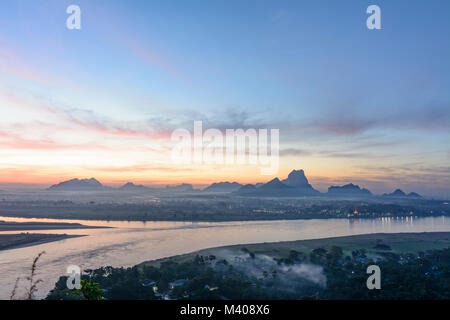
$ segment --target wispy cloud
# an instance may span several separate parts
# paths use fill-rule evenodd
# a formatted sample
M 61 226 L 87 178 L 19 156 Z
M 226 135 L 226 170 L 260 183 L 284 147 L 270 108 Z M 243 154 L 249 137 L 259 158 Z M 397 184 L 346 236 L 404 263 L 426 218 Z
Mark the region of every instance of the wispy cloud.
M 24 59 L 19 56 L 19 53 L 8 47 L 3 44 L 0 44 L 0 72 L 24 79 L 33 81 L 42 84 L 46 86 L 68 88 L 78 90 L 81 88 L 76 84 L 64 78 L 58 77 L 54 75 L 50 75 L 27 64 Z
M 312 155 L 312 152 L 306 150 L 294 148 L 286 148 L 288 149 L 284 149 L 280 150 L 279 155 L 282 156 L 307 156 Z
M 162 131 L 158 131 L 151 127 L 147 121 L 143 121 L 135 123 L 114 120 L 90 110 L 69 107 L 44 97 L 22 97 L 11 92 L 1 94 L 5 100 L 17 107 L 45 113 L 58 118 L 61 121 L 60 126 L 66 125 L 66 127 L 71 128 L 85 129 L 91 131 L 103 134 L 118 136 L 141 137 L 156 139 L 162 139 L 170 137 L 170 132 Z
M 181 167 L 161 166 L 150 164 L 135 164 L 137 165 L 125 166 L 118 166 L 114 167 L 110 166 L 96 167 L 91 167 L 90 169 L 101 172 L 132 172 L 136 173 L 149 172 L 161 172 L 165 174 L 171 173 L 184 172 L 189 172 L 196 171 L 196 169 L 191 167 Z
M 156 66 L 164 70 L 172 76 L 177 79 L 181 81 L 186 83 L 190 83 L 189 79 L 180 69 L 176 67 L 160 54 L 155 51 L 150 50 L 146 48 L 144 44 L 135 40 L 128 38 L 123 40 L 127 45 L 135 56 L 141 59 L 146 62 Z
M 372 129 L 391 129 L 403 131 L 407 131 L 411 130 L 418 131 L 441 131 L 446 132 L 450 131 L 450 102 L 430 102 L 424 105 L 408 108 L 399 108 L 392 110 L 388 110 L 364 114 L 355 110 L 355 108 L 339 108 L 335 110 L 332 109 L 325 114 L 320 115 L 306 124 L 307 127 L 324 134 L 350 136 L 362 134 Z
M 106 146 L 90 143 L 77 144 L 59 143 L 49 139 L 44 140 L 40 139 L 29 139 L 21 137 L 21 136 L 3 132 L 0 131 L 0 147 L 14 149 L 39 150 L 104 150 L 108 149 Z

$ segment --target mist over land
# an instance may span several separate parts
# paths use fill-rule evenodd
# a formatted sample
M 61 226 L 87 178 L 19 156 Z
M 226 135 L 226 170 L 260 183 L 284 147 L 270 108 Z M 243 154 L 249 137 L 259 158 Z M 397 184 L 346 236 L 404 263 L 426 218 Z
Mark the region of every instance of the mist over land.
M 450 215 L 450 208 L 447 200 L 424 197 L 409 189 L 407 193 L 399 189 L 380 195 L 373 194 L 370 190 L 351 183 L 340 186 L 330 186 L 327 193 L 318 192 L 309 182 L 303 170 L 293 170 L 284 180 L 276 178 L 264 183 L 249 185 L 243 185 L 237 182 L 218 182 L 202 189 L 197 189 L 186 183 L 159 188 L 135 184 L 130 181 L 119 187 L 105 186 L 95 178 L 85 179 L 74 179 L 62 182 L 41 190 L 5 191 L 0 192 L 0 212 L 6 216 L 48 218 L 118 220 L 201 221 L 267 220 L 288 219 L 334 218 L 368 218 L 418 216 L 422 217 L 446 215 Z
M 214 300 L 267 299 L 359 300 L 388 299 L 398 300 L 421 299 L 448 299 L 447 281 L 450 264 L 450 232 L 434 232 L 430 233 L 375 234 L 296 241 L 239 245 L 206 249 L 186 254 L 144 262 L 129 268 L 115 268 L 107 266 L 93 270 L 87 270 L 84 279 L 97 282 L 108 299 L 183 300 L 216 299 Z M 383 278 L 382 290 L 369 290 L 364 286 L 367 276 L 366 267 L 374 264 L 379 265 L 388 277 Z M 72 294 L 64 285 L 68 277 L 62 276 L 46 298 L 51 300 L 62 299 L 77 300 L 83 298 Z

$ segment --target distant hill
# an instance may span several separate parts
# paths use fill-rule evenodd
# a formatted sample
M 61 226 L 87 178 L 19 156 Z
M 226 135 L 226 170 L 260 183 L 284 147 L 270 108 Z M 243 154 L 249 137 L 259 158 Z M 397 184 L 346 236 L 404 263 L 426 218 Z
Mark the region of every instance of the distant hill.
M 389 194 L 383 194 L 383 196 L 398 197 L 404 197 L 407 195 L 400 189 L 396 189 L 395 191 Z
M 410 197 L 419 198 L 423 197 L 419 194 L 414 192 L 411 192 L 406 196 Z
M 165 190 L 167 191 L 178 192 L 187 192 L 194 191 L 192 184 L 182 183 L 184 184 L 173 186 L 166 186 Z
M 143 192 L 152 190 L 152 188 L 147 187 L 143 185 L 137 185 L 131 182 L 127 182 L 127 183 L 120 187 L 119 188 L 120 191 L 131 192 Z
M 319 195 L 320 193 L 311 186 L 308 181 L 305 175 L 303 170 L 293 170 L 288 176 L 287 178 L 282 181 L 276 178 L 260 186 L 252 188 L 248 185 L 243 187 L 236 192 L 236 194 L 243 195 L 253 196 L 276 197 L 280 197 L 287 196 L 291 197 L 302 196 L 306 196 Z
M 289 186 L 280 181 L 279 178 L 274 178 L 274 179 L 266 183 L 259 187 L 260 190 L 275 190 L 289 189 L 293 188 Z
M 255 187 L 257 186 L 250 184 L 248 184 L 243 186 L 238 190 L 233 193 L 237 193 L 241 195 L 251 194 L 255 192 L 257 188 Z
M 233 192 L 239 190 L 243 185 L 239 183 L 235 182 L 229 183 L 231 182 L 221 182 L 217 183 L 214 183 L 207 187 L 208 188 L 203 189 L 203 191 L 210 192 Z
M 103 186 L 99 181 L 94 178 L 86 179 L 80 179 L 76 178 L 71 180 L 66 181 L 53 185 L 46 190 L 59 191 L 99 191 L 111 189 L 110 187 Z
M 327 194 L 331 196 L 370 196 L 373 194 L 368 189 L 362 188 L 362 189 L 357 185 L 351 183 L 346 185 L 340 186 L 331 186 L 328 188 L 328 192 Z
M 421 198 L 422 196 L 417 193 L 413 192 L 411 192 L 408 194 L 406 194 L 403 190 L 399 189 L 397 189 L 393 192 L 388 194 L 386 193 L 382 195 L 385 197 L 406 197 L 417 198 Z
M 277 178 L 274 178 L 274 179 L 261 186 L 254 191 L 259 195 L 266 196 L 283 196 L 287 194 L 287 193 L 291 193 L 293 189 L 293 187 L 288 186 L 282 182 Z

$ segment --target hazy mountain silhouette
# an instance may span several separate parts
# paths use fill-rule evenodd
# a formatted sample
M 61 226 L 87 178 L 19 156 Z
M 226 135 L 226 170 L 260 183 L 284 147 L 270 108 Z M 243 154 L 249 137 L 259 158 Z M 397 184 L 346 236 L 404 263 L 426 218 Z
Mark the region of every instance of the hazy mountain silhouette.
M 187 192 L 194 191 L 193 185 L 192 184 L 182 183 L 183 184 L 173 186 L 169 186 L 169 185 L 165 187 L 166 192 L 167 191 L 182 192 Z
M 303 170 L 292 170 L 286 179 L 282 181 L 285 184 L 291 187 L 295 188 L 294 194 L 301 196 L 312 195 L 319 195 L 320 193 L 319 191 L 315 190 L 309 182 Z
M 289 173 L 289 174 L 287 178 L 282 181 L 285 184 L 292 187 L 305 188 L 312 188 L 307 179 L 303 170 L 294 170 Z
M 288 176 L 286 180 L 280 181 L 279 178 L 275 178 L 272 180 L 258 187 L 254 186 L 253 185 L 254 189 L 248 186 L 248 185 L 238 190 L 236 193 L 242 195 L 260 196 L 277 197 L 289 196 L 293 197 L 298 196 L 305 196 L 318 195 L 321 193 L 314 189 L 309 183 L 305 175 L 303 170 L 293 170 Z
M 80 179 L 76 178 L 71 180 L 66 181 L 53 185 L 46 190 L 59 191 L 98 191 L 107 189 L 111 189 L 102 185 L 99 181 L 94 178 L 86 179 Z
M 220 182 L 218 183 L 214 183 L 204 189 L 203 190 L 203 191 L 210 192 L 233 192 L 239 190 L 243 185 L 239 183 L 235 182 L 229 183 L 231 182 Z
M 373 194 L 369 190 L 364 188 L 362 189 L 357 185 L 351 183 L 346 185 L 340 186 L 331 186 L 328 188 L 328 192 L 327 194 L 331 196 L 370 196 Z
M 403 190 L 399 189 L 397 189 L 393 192 L 388 194 L 386 193 L 382 195 L 385 197 L 408 197 L 417 198 L 421 198 L 422 196 L 417 193 L 413 192 L 408 193 L 410 194 L 406 194 Z
M 232 193 L 236 195 L 271 197 L 283 197 L 316 196 L 322 194 L 311 186 L 303 170 L 292 170 L 286 179 L 282 180 L 275 178 L 266 183 L 249 184 L 243 185 L 237 182 L 221 182 L 213 183 L 201 191 L 208 192 L 219 192 Z M 184 183 L 173 186 L 167 186 L 164 188 L 157 188 L 147 187 L 143 185 L 137 185 L 131 182 L 127 182 L 123 186 L 116 188 L 105 186 L 94 178 L 86 179 L 80 179 L 76 178 L 70 180 L 61 182 L 50 187 L 46 190 L 57 191 L 110 191 L 114 190 L 132 193 L 139 193 L 148 191 L 169 192 L 187 192 L 200 191 L 195 189 L 192 184 Z M 372 196 L 371 191 L 350 183 L 342 186 L 330 186 L 326 195 L 331 196 Z M 414 198 L 421 198 L 422 196 L 414 192 L 407 194 L 400 189 L 396 189 L 393 193 L 384 193 L 382 197 L 394 197 L 401 198 L 405 197 Z
M 415 192 L 411 192 L 406 196 L 410 197 L 419 198 L 423 197 L 421 195 Z
M 120 187 L 119 188 L 120 191 L 133 192 L 143 192 L 152 190 L 152 188 L 147 187 L 143 185 L 137 185 L 131 182 L 127 182 L 127 183 Z
M 274 178 L 274 179 L 262 185 L 259 189 L 262 190 L 272 190 L 287 189 L 291 189 L 291 187 L 281 182 L 278 178 Z
M 241 195 L 251 194 L 255 192 L 257 188 L 256 186 L 251 184 L 247 184 L 247 185 L 242 186 L 239 190 L 234 192 L 235 193 L 239 193 Z

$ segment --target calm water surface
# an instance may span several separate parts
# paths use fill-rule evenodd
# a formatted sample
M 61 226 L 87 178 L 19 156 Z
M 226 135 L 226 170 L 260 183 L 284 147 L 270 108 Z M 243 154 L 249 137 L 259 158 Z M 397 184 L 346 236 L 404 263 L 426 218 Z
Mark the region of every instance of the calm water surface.
M 59 276 L 64 275 L 69 265 L 79 265 L 82 269 L 95 268 L 108 265 L 115 266 L 131 266 L 144 261 L 190 252 L 201 249 L 225 245 L 324 238 L 359 234 L 378 233 L 450 231 L 450 217 L 416 218 L 403 219 L 383 218 L 372 220 L 323 219 L 284 221 L 221 222 L 215 223 L 193 222 L 143 222 L 66 220 L 62 222 L 72 222 L 92 226 L 109 226 L 113 229 L 40 230 L 34 233 L 62 233 L 87 236 L 59 241 L 29 247 L 0 251 L 0 299 L 8 299 L 17 277 L 26 277 L 33 259 L 41 251 L 47 251 L 40 260 L 38 277 L 44 281 L 40 286 L 37 297 L 42 299 L 54 285 Z M 61 220 L 49 219 L 33 219 L 0 217 L 0 220 L 23 222 L 29 221 L 46 222 L 61 222 Z M 26 284 L 22 281 L 21 286 Z

